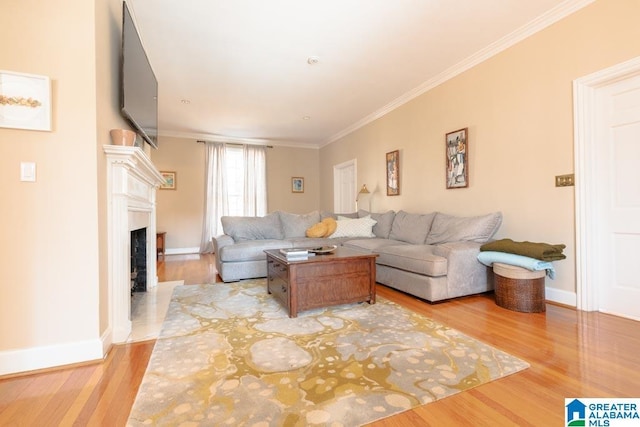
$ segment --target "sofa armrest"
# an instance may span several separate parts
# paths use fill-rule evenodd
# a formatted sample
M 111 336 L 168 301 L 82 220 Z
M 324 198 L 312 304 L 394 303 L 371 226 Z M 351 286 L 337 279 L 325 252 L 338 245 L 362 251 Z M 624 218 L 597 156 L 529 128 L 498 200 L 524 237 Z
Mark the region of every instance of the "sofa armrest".
M 213 237 L 212 239 L 213 249 L 215 254 L 219 254 L 220 249 L 224 248 L 223 247 L 231 245 L 235 243 L 235 242 L 231 236 L 224 234 L 226 235 L 221 235 Z
M 487 277 L 488 271 L 487 267 L 478 261 L 477 257 L 480 251 L 480 247 L 483 243 L 468 241 L 457 241 L 434 245 L 434 254 L 447 258 L 447 275 L 449 291 L 449 296 L 465 295 L 479 292 L 474 288 L 487 283 Z

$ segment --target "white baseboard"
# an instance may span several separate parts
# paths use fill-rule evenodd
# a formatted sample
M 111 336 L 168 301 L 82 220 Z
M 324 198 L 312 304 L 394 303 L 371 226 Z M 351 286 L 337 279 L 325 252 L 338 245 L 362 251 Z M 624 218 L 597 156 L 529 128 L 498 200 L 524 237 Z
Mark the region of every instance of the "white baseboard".
M 200 248 L 198 247 L 193 247 L 191 248 L 167 248 L 165 252 L 167 256 L 168 255 L 175 255 L 192 254 L 196 254 L 200 253 Z
M 569 306 L 576 307 L 577 303 L 577 297 L 575 292 L 571 292 L 548 287 L 545 287 L 545 294 L 546 300 Z
M 5 375 L 25 372 L 97 360 L 101 360 L 104 354 L 103 349 L 103 338 L 48 346 L 34 347 L 21 350 L 0 351 L 0 375 Z

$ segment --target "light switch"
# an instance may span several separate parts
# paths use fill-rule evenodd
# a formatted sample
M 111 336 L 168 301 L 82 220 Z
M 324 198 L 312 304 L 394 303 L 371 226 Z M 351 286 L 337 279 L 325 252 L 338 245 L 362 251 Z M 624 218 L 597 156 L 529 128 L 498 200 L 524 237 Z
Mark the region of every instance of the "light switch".
M 36 164 L 33 162 L 21 162 L 20 167 L 20 180 L 24 182 L 36 182 Z

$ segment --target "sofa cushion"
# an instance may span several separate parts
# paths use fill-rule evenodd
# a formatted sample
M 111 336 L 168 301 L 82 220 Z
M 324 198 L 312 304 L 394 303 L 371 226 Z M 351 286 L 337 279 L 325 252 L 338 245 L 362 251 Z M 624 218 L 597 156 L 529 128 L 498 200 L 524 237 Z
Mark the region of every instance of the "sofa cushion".
M 245 241 L 223 247 L 216 256 L 218 256 L 222 262 L 238 262 L 264 260 L 266 259 L 266 255 L 263 250 L 272 249 L 290 248 L 292 246 L 290 242 L 286 240 L 266 239 L 261 240 Z
M 380 248 L 385 246 L 398 245 L 410 245 L 407 243 L 389 239 L 379 238 L 369 238 L 365 239 L 351 239 L 344 242 L 343 246 L 348 247 L 355 249 L 362 250 L 369 252 L 376 252 Z
M 390 234 L 391 228 L 395 215 L 395 211 L 388 211 L 384 213 L 370 213 L 365 210 L 358 210 L 358 217 L 365 217 L 369 215 L 375 220 L 377 221 L 372 230 L 375 236 L 381 238 L 388 238 Z
M 337 227 L 334 233 L 329 236 L 333 238 L 348 237 L 375 237 L 372 231 L 373 226 L 376 224 L 375 220 L 368 216 L 362 218 L 354 219 L 338 216 Z
M 307 236 L 305 231 L 320 221 L 320 214 L 317 210 L 306 214 L 296 214 L 280 211 L 279 213 L 285 238 L 303 237 Z
M 437 213 L 426 241 L 427 244 L 438 244 L 446 242 L 463 241 L 486 242 L 494 235 L 500 226 L 502 221 L 502 216 L 501 212 L 496 212 L 485 215 L 470 217 L 457 217 L 441 213 Z
M 283 239 L 284 235 L 278 213 L 273 213 L 262 217 L 222 216 L 221 221 L 224 234 L 231 236 L 235 242 L 250 240 L 277 239 Z
M 401 210 L 395 214 L 389 236 L 390 239 L 416 244 L 424 244 L 435 216 L 435 213 L 423 214 L 411 214 Z
M 447 275 L 447 269 L 448 265 L 447 258 L 434 254 L 434 247 L 429 245 L 389 245 L 378 248 L 375 252 L 379 254 L 376 263 L 427 276 L 436 277 Z

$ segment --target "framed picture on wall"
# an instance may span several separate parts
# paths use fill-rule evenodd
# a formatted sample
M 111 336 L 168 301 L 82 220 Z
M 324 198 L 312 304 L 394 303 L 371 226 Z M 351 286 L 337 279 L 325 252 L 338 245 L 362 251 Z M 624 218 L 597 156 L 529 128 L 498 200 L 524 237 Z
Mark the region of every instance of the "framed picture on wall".
M 303 193 L 304 191 L 304 178 L 302 177 L 292 177 L 292 184 L 291 182 L 292 187 L 291 189 L 292 193 Z
M 172 171 L 161 171 L 160 173 L 162 176 L 164 180 L 163 184 L 161 184 L 160 189 L 167 190 L 176 190 L 177 188 L 177 179 L 176 172 Z
M 469 167 L 468 162 L 468 128 L 464 128 L 446 134 L 446 189 L 465 188 L 469 186 L 468 171 Z
M 44 131 L 51 131 L 51 86 L 49 77 L 37 75 L 0 70 L 0 127 Z
M 386 186 L 387 190 L 387 196 L 393 196 L 400 195 L 400 177 L 399 154 L 399 150 L 395 150 L 386 154 L 386 172 L 387 182 Z

